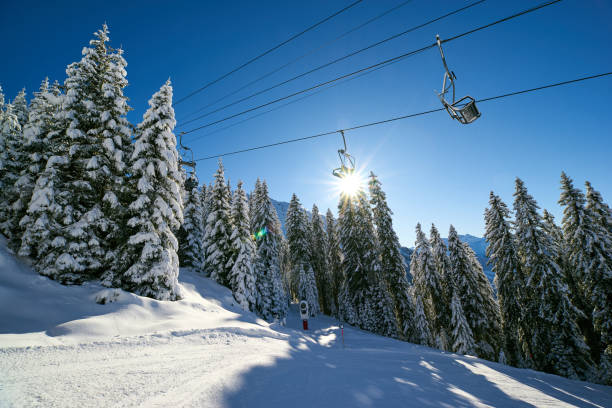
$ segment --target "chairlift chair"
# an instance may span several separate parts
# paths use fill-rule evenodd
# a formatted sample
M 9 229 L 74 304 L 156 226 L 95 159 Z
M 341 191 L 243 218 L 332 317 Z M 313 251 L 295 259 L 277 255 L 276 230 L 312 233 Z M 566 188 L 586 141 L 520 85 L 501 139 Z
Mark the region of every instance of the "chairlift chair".
M 335 177 L 344 178 L 349 175 L 354 173 L 355 169 L 355 162 L 353 157 L 349 153 L 348 155 L 344 131 L 340 130 L 342 137 L 343 141 L 344 149 L 338 149 L 338 155 L 340 160 L 341 166 L 333 170 L 332 173 Z
M 182 144 L 182 137 L 185 133 L 186 132 L 183 132 L 179 133 L 179 145 L 182 151 L 179 160 L 179 164 L 191 168 L 191 173 L 194 173 L 196 164 L 193 156 L 193 152 L 191 148 L 187 147 Z M 190 161 L 186 161 L 182 159 L 186 152 L 190 152 L 191 159 Z
M 457 78 L 453 71 L 450 71 L 447 65 L 443 51 L 439 35 L 436 35 L 437 43 L 445 70 L 443 81 L 442 92 L 437 94 L 443 105 L 451 117 L 463 124 L 467 124 L 471 123 L 481 116 L 481 114 L 476 106 L 475 99 L 468 95 L 456 100 L 455 99 L 455 84 L 454 82 Z M 447 101 L 445 95 L 452 89 L 452 102 Z M 447 79 L 449 83 L 447 84 Z

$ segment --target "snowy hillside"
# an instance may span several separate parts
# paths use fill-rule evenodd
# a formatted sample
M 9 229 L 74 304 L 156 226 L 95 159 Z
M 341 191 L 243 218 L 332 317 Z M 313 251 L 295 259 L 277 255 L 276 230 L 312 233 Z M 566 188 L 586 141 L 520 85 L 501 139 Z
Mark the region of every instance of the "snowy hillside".
M 456 355 L 377 336 L 345 326 L 345 345 L 343 349 L 338 323 L 327 317 L 312 318 L 310 332 L 303 333 L 295 308 L 290 311 L 287 327 L 271 325 L 237 308 L 228 290 L 189 270 L 182 270 L 179 279 L 184 299 L 176 302 L 162 302 L 89 283 L 82 286 L 63 286 L 39 275 L 7 252 L 4 242 L 0 242 L 0 407 L 60 406 L 98 407 L 102 406 L 233 407 L 411 407 L 433 406 L 558 407 L 612 407 L 612 388 L 509 367 L 467 356 Z M 95 303 L 104 297 L 106 304 Z

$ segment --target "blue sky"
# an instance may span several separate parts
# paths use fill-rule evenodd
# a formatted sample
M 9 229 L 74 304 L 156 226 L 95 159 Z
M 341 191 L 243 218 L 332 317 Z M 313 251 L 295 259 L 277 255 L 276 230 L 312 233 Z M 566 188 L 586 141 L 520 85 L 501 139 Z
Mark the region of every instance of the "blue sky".
M 560 171 L 565 170 L 581 188 L 587 179 L 609 200 L 612 195 L 611 161 L 612 145 L 609 104 L 612 93 L 612 77 L 481 104 L 482 118 L 468 126 L 462 126 L 442 112 L 347 133 L 349 150 L 356 158 L 358 166 L 379 175 L 394 215 L 394 223 L 402 244 L 413 246 L 415 223 L 436 224 L 445 236 L 452 222 L 459 232 L 482 236 L 484 227 L 483 212 L 492 189 L 511 205 L 515 177 L 520 176 L 541 206 L 550 210 L 560 222 L 561 211 L 558 205 Z M 101 2 L 18 2 L 4 0 L 0 6 L 0 46 L 3 58 L 0 68 L 0 83 L 10 99 L 25 85 L 30 96 L 45 76 L 63 81 L 67 64 L 80 59 L 80 51 L 105 21 L 110 27 L 111 45 L 125 49 L 129 84 L 125 91 L 134 110 L 128 116 L 133 123 L 139 122 L 151 96 L 169 76 L 173 80 L 176 100 L 343 7 L 352 1 L 166 2 L 159 1 Z M 445 46 L 447 61 L 458 77 L 456 92 L 481 98 L 611 70 L 612 2 L 601 0 L 565 0 L 558 4 L 452 42 Z M 207 134 L 253 115 L 257 112 L 194 133 L 188 139 L 196 158 L 313 134 L 439 107 L 435 90 L 440 88 L 443 70 L 437 49 L 431 50 L 212 135 Z M 224 162 L 232 184 L 241 178 L 250 190 L 258 176 L 268 181 L 272 198 L 288 201 L 294 191 L 305 205 L 336 210 L 337 198 L 331 184 L 341 138 L 337 135 L 224 158 Z M 180 129 L 209 122 L 434 42 L 436 33 L 445 38 L 528 8 L 540 2 L 489 0 L 470 9 L 221 112 Z M 367 0 L 176 107 L 179 125 L 185 116 L 274 68 L 398 4 L 404 0 Z M 228 99 L 232 100 L 278 82 L 374 42 L 470 3 L 466 1 L 415 1 Z M 196 170 L 201 181 L 209 182 L 217 164 L 215 160 L 199 162 Z

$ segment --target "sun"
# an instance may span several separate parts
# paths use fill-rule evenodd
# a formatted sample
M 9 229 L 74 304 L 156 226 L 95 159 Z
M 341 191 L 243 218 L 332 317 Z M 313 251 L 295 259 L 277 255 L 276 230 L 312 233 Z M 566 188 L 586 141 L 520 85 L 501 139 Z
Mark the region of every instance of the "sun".
M 365 182 L 359 173 L 355 172 L 346 174 L 337 180 L 340 192 L 344 195 L 350 196 L 354 196 L 363 189 Z

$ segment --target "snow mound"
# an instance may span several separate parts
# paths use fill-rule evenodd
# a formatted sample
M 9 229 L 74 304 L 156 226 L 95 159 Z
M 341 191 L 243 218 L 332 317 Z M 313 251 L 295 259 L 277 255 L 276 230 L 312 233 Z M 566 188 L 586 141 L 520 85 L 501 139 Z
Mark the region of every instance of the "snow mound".
M 188 269 L 181 269 L 179 281 L 185 299 L 174 302 L 158 301 L 89 282 L 81 286 L 63 286 L 33 272 L 26 262 L 15 258 L 0 240 L 0 407 L 60 406 L 98 407 L 102 406 L 243 407 L 467 407 L 612 407 L 612 388 L 497 364 L 472 357 L 457 355 L 377 336 L 346 326 L 342 332 L 336 321 L 326 316 L 311 318 L 309 332 L 303 332 L 296 307 L 291 307 L 286 327 L 269 324 L 239 307 L 228 290 Z

